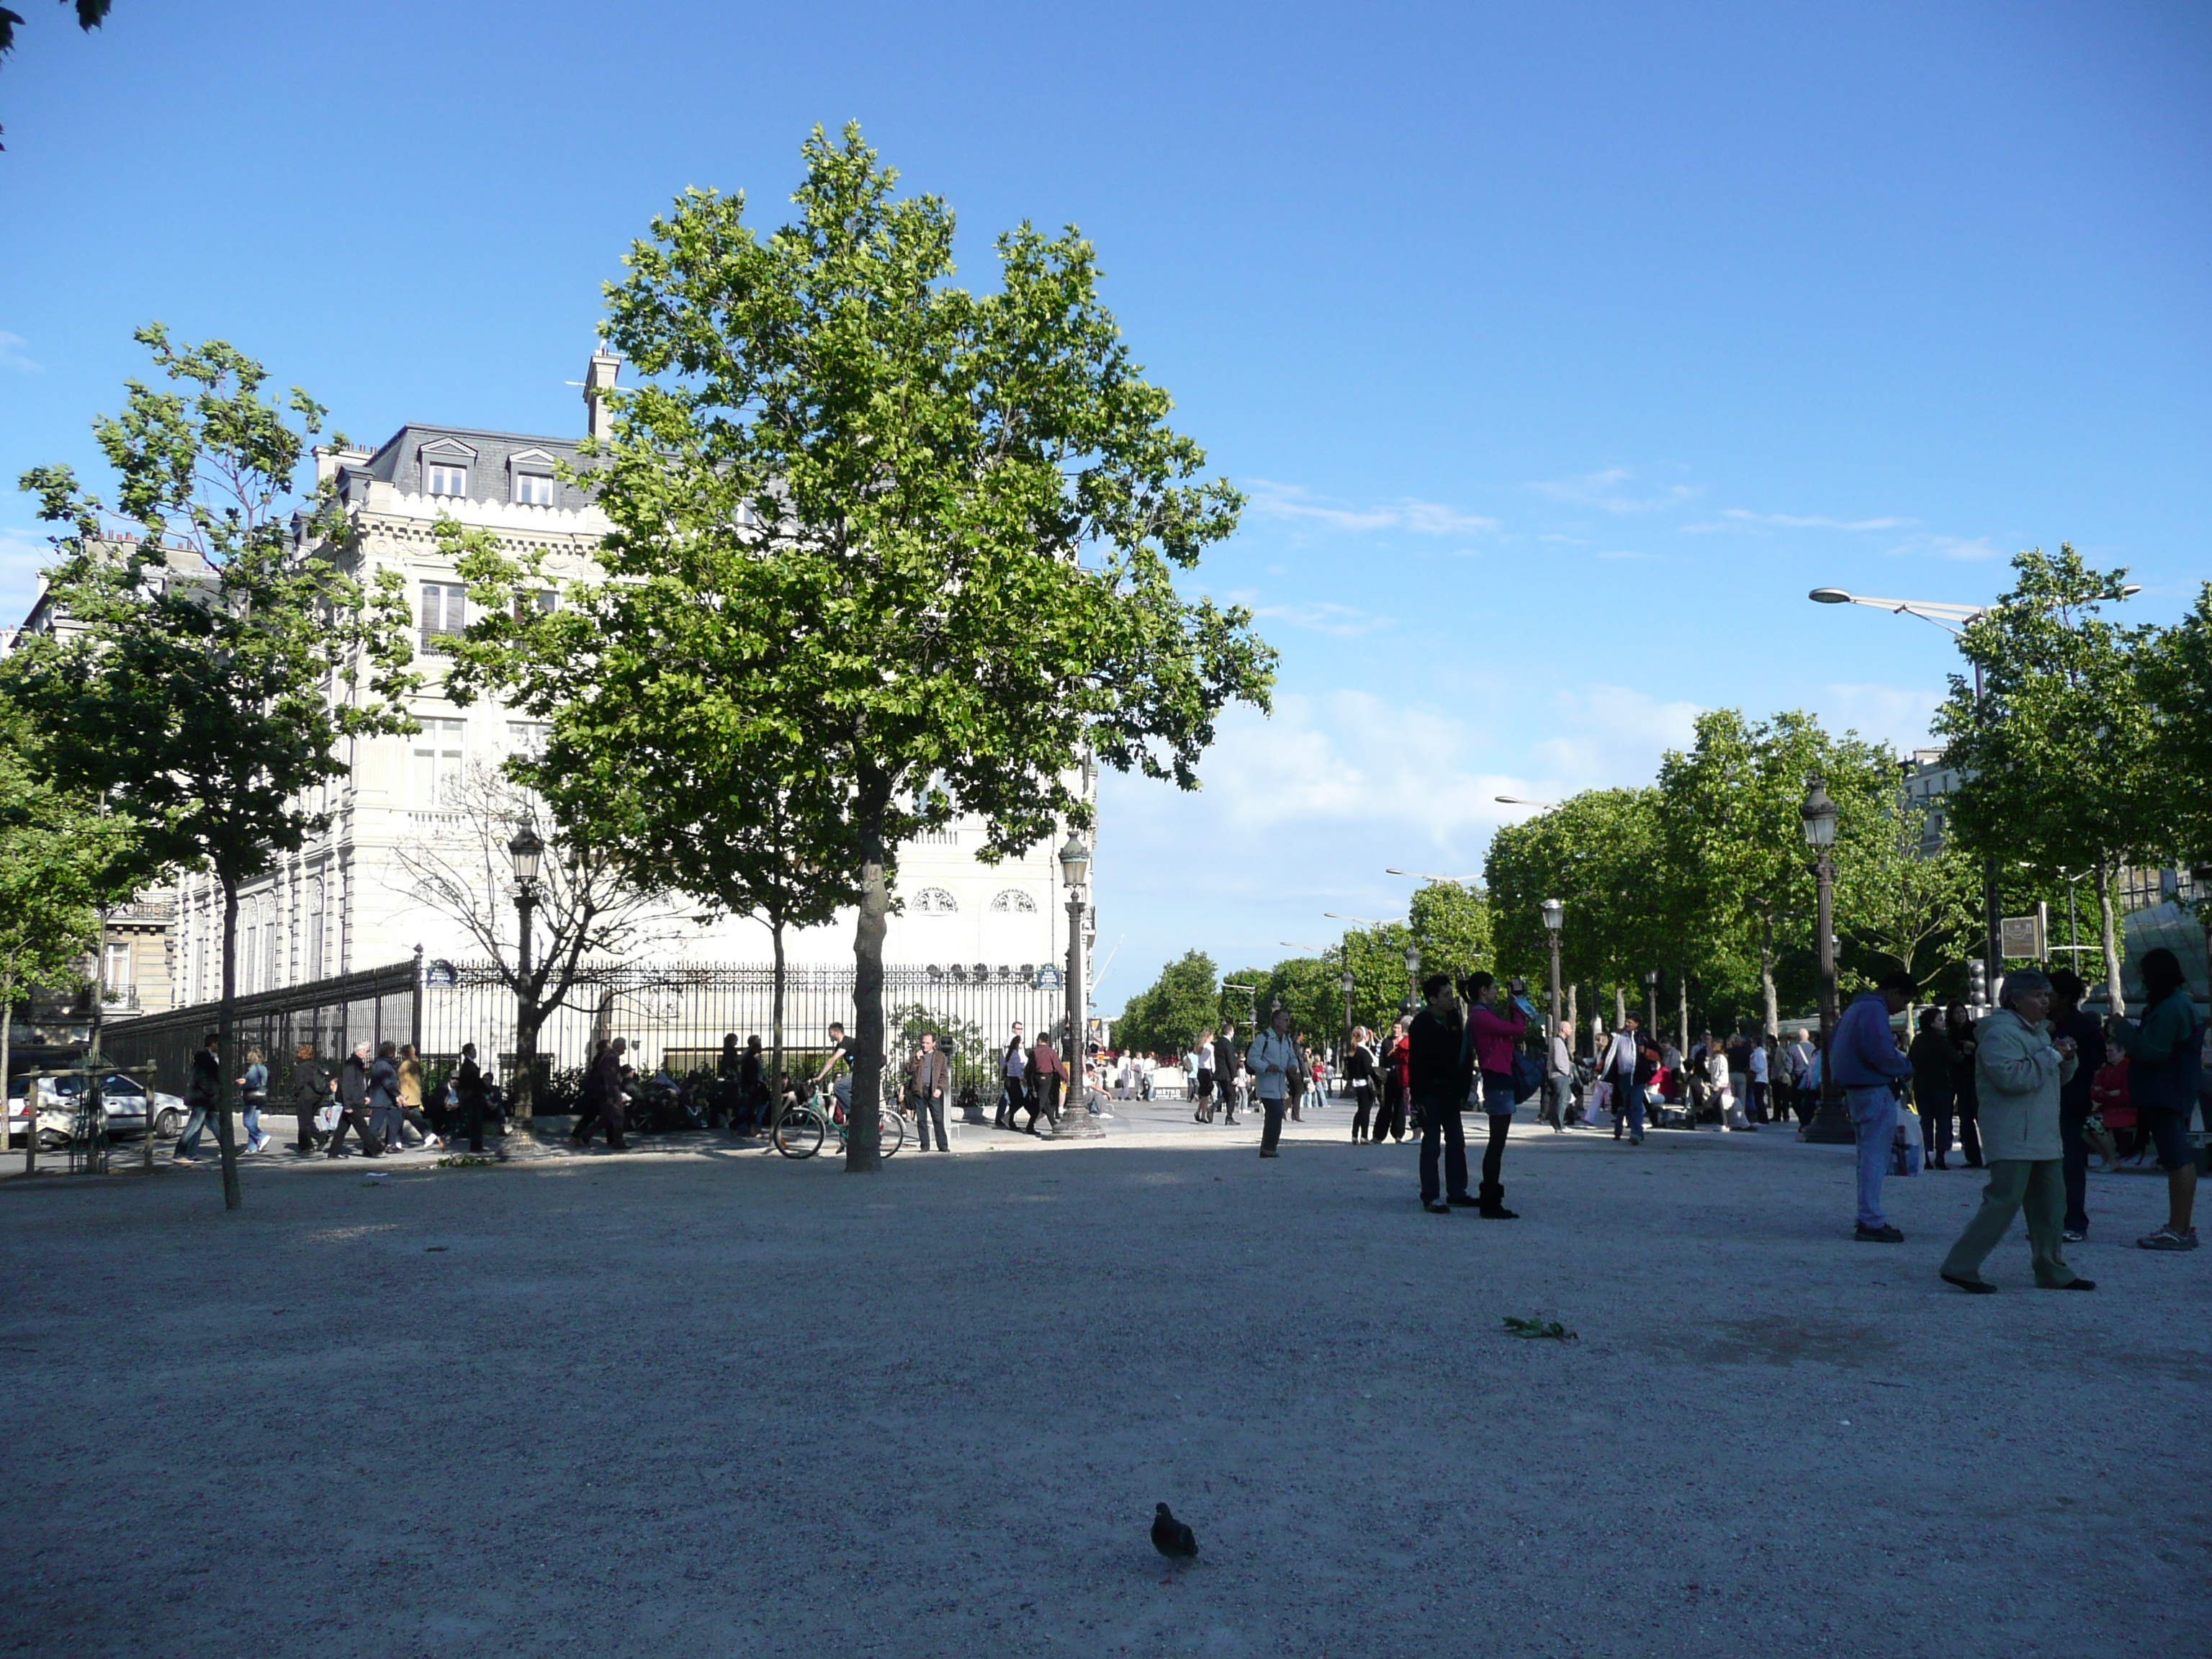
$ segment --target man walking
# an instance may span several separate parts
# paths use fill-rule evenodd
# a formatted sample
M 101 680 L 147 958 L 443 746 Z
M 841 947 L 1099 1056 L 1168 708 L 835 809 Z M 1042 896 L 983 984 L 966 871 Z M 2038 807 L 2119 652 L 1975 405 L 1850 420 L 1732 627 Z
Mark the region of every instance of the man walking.
M 1243 1060 L 1234 1041 L 1235 1029 L 1232 1023 L 1224 1022 L 1213 1049 L 1215 1079 L 1222 1097 L 1224 1123 L 1231 1127 L 1236 1123 L 1235 1112 L 1238 1100 L 1238 1076 Z
M 1898 1121 L 1898 1101 L 1902 1081 L 1911 1074 L 1911 1065 L 1893 1038 L 1890 1018 L 1909 1006 L 1918 995 L 1917 982 L 1901 970 L 1886 976 L 1876 989 L 1861 993 L 1844 1012 L 1832 1032 L 1826 1063 L 1844 1096 L 1856 1136 L 1856 1242 L 1902 1243 L 1903 1232 L 1887 1223 L 1881 1204 L 1882 1184 L 1889 1166 Z
M 219 1104 L 222 1083 L 219 1033 L 208 1032 L 202 1047 L 193 1056 L 187 1084 L 188 1119 L 173 1154 L 173 1161 L 188 1164 L 197 1161 L 201 1134 L 212 1122 Z M 32 1113 L 31 1133 L 35 1133 L 35 1113 Z
M 377 1057 L 369 1071 L 368 1103 L 370 1117 L 378 1135 L 387 1147 L 404 1147 L 404 1122 L 400 1111 L 400 1089 L 396 1043 L 387 1039 L 378 1047 Z
M 1066 1067 L 1049 1038 L 1041 1035 L 1031 1053 L 1034 1074 L 1029 1133 L 1037 1134 L 1036 1121 L 1041 1115 L 1056 1131 L 1063 1091 L 1067 1075 Z
M 2075 1070 L 2061 1082 L 2058 1097 L 2065 1209 L 2063 1224 L 2063 1243 L 2084 1243 L 2089 1224 L 2086 1209 L 2086 1179 L 2087 1165 L 2087 1121 L 2093 1109 L 2091 1092 L 2095 1075 L 2106 1064 L 2108 1051 L 2102 1025 L 2079 1007 L 2087 986 L 2070 968 L 2051 973 L 2051 1030 L 2053 1039 L 2071 1041 L 2076 1058 Z
M 1808 1076 L 1816 1052 L 1806 1029 L 1801 1028 L 1796 1032 L 1793 1042 L 1783 1051 L 1783 1066 L 1790 1096 L 1790 1103 L 1801 1124 L 1809 1121 L 1813 1109 Z
M 579 1148 L 590 1145 L 595 1128 L 604 1122 L 610 1151 L 625 1150 L 623 1059 L 627 1048 L 626 1039 L 617 1037 L 593 1060 L 586 1085 L 584 1105 L 570 1139 Z
M 1547 1052 L 1543 1092 L 1542 1120 L 1557 1133 L 1563 1133 L 1572 1097 L 1574 1070 L 1568 1036 L 1563 1024 L 1554 1021 Z
M 1420 1195 L 1425 1209 L 1432 1213 L 1447 1213 L 1455 1206 L 1473 1206 L 1476 1200 L 1468 1194 L 1462 1113 L 1472 1079 L 1472 1052 L 1467 1043 L 1451 975 L 1439 972 L 1423 982 L 1426 1005 L 1414 1018 L 1408 1032 L 1410 1090 L 1421 1135 L 1419 1158 Z M 1443 1181 L 1439 1182 L 1438 1158 L 1440 1146 L 1443 1155 Z
M 1640 1145 L 1644 1139 L 1645 1114 L 1643 1091 L 1638 1079 L 1640 1048 L 1638 1016 L 1630 1013 L 1622 1026 L 1611 1036 L 1600 1067 L 1610 1086 L 1614 1139 L 1621 1139 L 1625 1126 L 1628 1129 L 1631 1144 Z
M 385 1146 L 372 1127 L 368 1107 L 371 1044 L 365 1040 L 358 1044 L 340 1066 L 337 1082 L 340 1115 L 331 1137 L 326 1156 L 335 1158 L 343 1155 L 344 1141 L 349 1128 L 358 1133 L 364 1156 L 380 1157 Z
M 934 1123 L 937 1151 L 950 1153 L 945 1121 L 945 1098 L 950 1082 L 949 1057 L 938 1048 L 935 1033 L 926 1032 L 921 1036 L 920 1049 L 911 1066 L 908 1085 L 915 1102 L 919 1150 L 928 1151 L 931 1125 Z

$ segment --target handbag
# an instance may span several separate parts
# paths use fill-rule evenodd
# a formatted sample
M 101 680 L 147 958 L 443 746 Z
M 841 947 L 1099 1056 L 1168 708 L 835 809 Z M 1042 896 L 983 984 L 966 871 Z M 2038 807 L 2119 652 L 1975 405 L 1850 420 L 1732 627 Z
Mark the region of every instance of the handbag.
M 1541 1056 L 1523 1051 L 1516 1054 L 1513 1067 L 1513 1083 L 1516 1103 L 1522 1103 L 1540 1092 L 1544 1081 L 1545 1062 Z
M 1908 1109 L 1900 1109 L 1893 1141 L 1890 1175 L 1901 1177 L 1917 1176 L 1924 1170 L 1924 1144 L 1923 1139 L 1921 1121 L 1917 1115 Z
M 336 1104 L 330 1104 L 322 1107 L 315 1112 L 313 1121 L 316 1127 L 322 1132 L 331 1132 L 337 1127 L 341 1114 L 341 1108 Z

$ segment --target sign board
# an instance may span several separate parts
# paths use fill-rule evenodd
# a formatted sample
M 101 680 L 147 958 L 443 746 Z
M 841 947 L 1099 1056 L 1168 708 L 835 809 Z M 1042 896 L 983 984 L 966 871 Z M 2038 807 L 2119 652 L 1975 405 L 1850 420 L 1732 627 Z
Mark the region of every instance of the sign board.
M 2042 918 L 2039 915 L 2002 918 L 2000 940 L 2002 955 L 2008 959 L 2042 959 L 2047 955 Z
M 1060 988 L 1062 978 L 1060 972 L 1057 968 L 1047 966 L 1038 969 L 1036 981 L 1036 988 L 1042 990 L 1054 990 Z

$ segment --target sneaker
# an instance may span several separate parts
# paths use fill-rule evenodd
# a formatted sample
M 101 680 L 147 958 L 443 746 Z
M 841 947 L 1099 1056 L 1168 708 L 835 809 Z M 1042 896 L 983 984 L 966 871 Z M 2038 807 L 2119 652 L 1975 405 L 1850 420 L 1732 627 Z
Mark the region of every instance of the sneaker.
M 2177 1233 L 2169 1224 L 2137 1241 L 2139 1248 L 2153 1250 L 2174 1251 L 2193 1250 L 2199 1245 L 2194 1227 L 2184 1234 Z
M 1869 1227 L 1863 1224 L 1856 1227 L 1854 1237 L 1856 1242 L 1876 1242 L 1887 1243 L 1902 1243 L 1904 1239 L 1901 1231 L 1893 1225 L 1886 1224 L 1879 1228 Z
M 2063 1231 L 2062 1237 L 2063 1242 L 2069 1243 L 2077 1243 L 2085 1242 L 2087 1235 L 2086 1230 L 2077 1230 L 2069 1228 Z

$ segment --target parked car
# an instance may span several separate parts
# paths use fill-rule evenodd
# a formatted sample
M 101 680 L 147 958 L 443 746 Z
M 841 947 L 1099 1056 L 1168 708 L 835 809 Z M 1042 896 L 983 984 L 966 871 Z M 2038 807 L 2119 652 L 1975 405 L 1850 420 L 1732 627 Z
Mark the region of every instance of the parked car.
M 38 1121 L 42 1146 L 59 1147 L 67 1145 L 74 1132 L 78 1101 L 88 1080 L 81 1075 L 38 1078 Z M 118 1072 L 110 1072 L 101 1079 L 102 1100 L 111 1139 L 143 1134 L 148 1127 L 148 1091 L 137 1080 Z M 190 1109 L 180 1097 L 156 1091 L 151 1096 L 154 1133 L 161 1137 L 174 1137 L 181 1132 Z M 8 1103 L 8 1133 L 11 1144 L 19 1140 L 27 1127 L 25 1104 L 32 1079 L 19 1076 L 9 1079 Z

